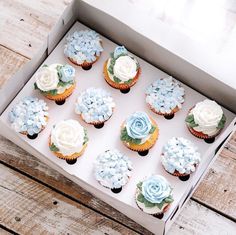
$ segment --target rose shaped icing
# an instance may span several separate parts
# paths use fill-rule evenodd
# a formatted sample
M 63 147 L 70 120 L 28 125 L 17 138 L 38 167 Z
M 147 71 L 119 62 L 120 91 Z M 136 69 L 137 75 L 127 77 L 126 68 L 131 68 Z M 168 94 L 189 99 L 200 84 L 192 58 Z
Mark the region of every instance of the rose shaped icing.
M 164 207 L 173 201 L 172 194 L 171 196 L 172 189 L 169 183 L 163 176 L 158 175 L 154 175 L 147 178 L 143 181 L 137 184 L 137 192 L 136 197 L 138 205 L 141 208 L 146 212 L 152 214 L 162 211 Z
M 156 113 L 168 114 L 172 112 L 173 109 L 177 108 L 181 109 L 184 102 L 185 89 L 181 86 L 179 82 L 170 76 L 171 77 L 155 80 L 146 90 L 146 101 Z
M 221 106 L 216 103 L 216 102 L 212 100 L 207 99 L 203 101 L 196 104 L 190 111 L 186 119 L 186 122 L 188 126 L 189 126 L 198 132 L 201 132 L 209 136 L 213 136 L 217 134 L 221 128 L 222 129 L 224 127 L 226 120 L 225 116 L 221 107 Z
M 43 93 L 54 95 L 61 94 L 65 92 L 65 90 L 72 86 L 74 84 L 75 70 L 73 67 L 67 64 L 66 65 L 56 64 L 49 65 L 51 66 L 46 65 L 42 66 L 36 73 L 33 77 L 35 80 L 35 84 L 34 82 L 35 89 L 38 89 Z
M 104 187 L 107 187 L 111 189 L 115 188 L 119 188 L 125 185 L 128 181 L 131 176 L 131 172 L 133 168 L 132 166 L 132 162 L 123 154 L 118 151 L 119 150 L 113 149 L 115 150 L 109 150 L 102 153 L 98 156 L 96 160 L 94 169 L 95 175 L 96 180 L 100 182 Z
M 190 141 L 184 138 L 180 137 L 172 137 L 164 146 L 162 152 L 161 162 L 166 170 L 167 171 L 172 174 L 176 171 L 182 174 L 190 174 L 195 171 L 197 165 L 200 163 L 201 159 L 200 154 L 198 151 L 197 147 Z
M 81 93 L 77 100 L 75 108 L 76 113 L 81 115 L 84 120 L 88 123 L 95 123 L 104 122 L 109 119 L 112 115 L 115 104 L 112 97 L 111 96 L 108 92 L 103 89 L 99 88 L 95 88 L 91 87 Z
M 103 50 L 101 42 L 101 37 L 100 39 L 99 34 L 92 30 L 85 30 L 83 31 L 76 31 L 72 34 L 67 37 L 66 39 L 66 43 L 65 47 L 64 52 L 65 55 L 70 58 L 78 64 L 80 65 L 84 63 L 85 62 L 92 62 L 96 61 L 97 57 L 100 56 L 100 55 Z
M 9 114 L 9 119 L 11 123 L 12 128 L 17 132 L 21 132 L 21 133 L 25 132 L 31 135 L 37 134 L 46 126 L 48 114 L 48 107 L 44 101 L 34 97 L 25 97 L 18 103 L 13 107 Z
M 134 79 L 137 74 L 139 68 L 139 64 L 135 58 L 128 54 L 128 52 L 124 46 L 118 46 L 118 48 L 117 46 L 112 54 L 111 52 L 111 58 L 109 58 L 107 64 L 107 68 L 108 74 L 111 80 L 118 83 L 124 83 L 129 84 Z
M 152 122 L 149 117 L 145 112 L 135 112 L 125 121 L 124 126 L 124 127 L 121 132 L 121 140 L 124 141 L 131 142 L 137 144 L 141 144 L 145 142 L 149 137 L 149 135 L 153 133 L 157 127 L 153 126 Z
M 51 151 L 60 152 L 62 155 L 67 156 L 73 155 L 74 153 L 78 153 L 82 150 L 84 145 L 86 144 L 88 140 L 86 130 L 80 125 L 78 121 L 70 119 L 70 120 L 61 121 L 56 124 L 53 128 L 51 132 L 50 141 L 50 149 Z

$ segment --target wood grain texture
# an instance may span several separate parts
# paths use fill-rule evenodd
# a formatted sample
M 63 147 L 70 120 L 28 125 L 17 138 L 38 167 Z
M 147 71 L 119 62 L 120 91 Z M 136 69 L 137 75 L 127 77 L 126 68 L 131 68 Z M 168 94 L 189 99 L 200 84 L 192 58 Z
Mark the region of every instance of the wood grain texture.
M 2 46 L 0 46 L 0 89 L 4 84 L 6 82 L 28 61 L 28 59 L 23 56 L 12 51 Z M 1 32 L 0 34 L 1 36 Z
M 150 234 L 148 231 L 108 205 L 104 202 L 98 199 L 78 186 L 56 171 L 50 168 L 40 161 L 3 137 L 0 137 L 0 159 L 3 163 L 16 168 L 20 171 L 22 171 L 38 180 L 59 191 L 67 195 L 69 195 L 76 201 L 88 206 L 93 209 L 101 212 L 119 222 L 126 225 L 142 234 Z M 201 202 L 205 203 L 209 206 L 222 213 L 228 213 L 228 210 L 235 211 L 235 204 L 229 204 L 231 197 L 224 198 L 218 197 L 219 202 L 215 201 L 215 204 L 211 204 L 213 200 L 209 200 L 207 203 L 209 193 L 213 187 L 216 188 L 220 185 L 214 182 L 214 178 L 212 175 L 213 181 L 207 181 L 207 175 L 199 187 L 203 193 L 199 196 L 198 190 L 193 197 Z M 180 222 L 183 220 L 178 218 L 176 224 L 183 228 L 183 225 L 188 226 L 185 230 L 195 231 L 195 225 L 191 228 L 192 224 L 188 222 L 188 218 L 186 218 L 186 222 Z M 236 132 L 229 142 L 232 150 L 236 147 Z M 220 161 L 217 160 L 213 165 L 209 173 L 216 168 L 219 168 Z M 225 207 L 220 210 L 217 206 L 221 205 L 221 200 L 226 200 Z M 223 153 L 228 149 L 228 144 L 218 158 L 223 158 Z M 225 177 L 222 177 L 221 185 L 227 185 L 228 181 L 224 182 Z M 203 219 L 198 223 L 203 224 L 202 220 L 207 221 L 206 218 L 201 218 Z M 235 158 L 235 153 L 230 151 L 230 152 Z M 234 161 L 230 164 L 236 164 Z M 196 215 L 195 220 L 199 217 Z M 204 182 L 208 182 L 207 186 Z M 222 165 L 223 169 L 226 166 Z M 180 214 L 183 215 L 185 211 Z M 195 213 L 193 209 L 192 213 Z M 232 174 L 236 172 L 231 172 Z M 178 226 L 176 228 L 178 231 Z M 225 175 L 224 171 L 223 175 Z
M 0 44 L 30 59 L 38 50 L 44 41 L 45 41 L 48 34 L 53 26 L 58 20 L 67 5 L 65 0 L 57 0 L 56 3 L 52 0 L 40 0 L 36 1 L 28 0 L 12 0 L 8 1 L 0 0 L 0 26 L 1 30 L 0 39 Z
M 215 209 L 215 210 L 224 214 L 236 221 L 236 159 L 236 132 L 232 137 L 228 142 L 223 150 L 212 166 L 195 192 L 193 196 L 196 200 L 210 207 Z
M 89 235 L 94 234 L 99 235 L 110 234 L 119 235 L 123 234 L 128 235 L 138 234 L 133 231 L 94 211 L 63 196 L 35 181 L 0 164 L 0 216 L 1 224 L 20 234 L 71 234 L 84 234 Z

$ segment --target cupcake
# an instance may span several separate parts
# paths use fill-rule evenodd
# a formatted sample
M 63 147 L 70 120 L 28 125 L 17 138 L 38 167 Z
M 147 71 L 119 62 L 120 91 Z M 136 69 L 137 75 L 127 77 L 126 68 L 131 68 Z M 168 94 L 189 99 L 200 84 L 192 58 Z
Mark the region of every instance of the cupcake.
M 201 158 L 197 148 L 192 142 L 184 138 L 180 137 L 172 137 L 164 146 L 162 152 L 161 158 L 161 162 L 165 170 L 169 173 L 180 178 L 180 179 L 184 181 L 189 179 L 191 173 L 195 172 L 196 169 L 200 162 Z
M 86 129 L 81 126 L 78 121 L 70 119 L 70 120 L 61 121 L 54 125 L 49 139 L 49 147 L 50 149 L 53 153 L 55 155 L 59 158 L 64 159 L 70 164 L 74 164 L 76 162 L 77 158 L 81 156 L 84 152 L 86 147 L 87 147 L 88 138 Z
M 215 101 L 207 99 L 203 101 L 198 103 L 191 109 L 190 110 L 185 120 L 185 121 L 190 132 L 195 136 L 199 138 L 204 139 L 207 143 L 211 143 L 214 142 L 215 137 L 219 134 L 224 127 L 225 126 L 226 118 L 220 105 L 218 105 Z
M 64 51 L 65 56 L 73 63 L 77 65 L 82 67 L 83 69 L 88 70 L 92 67 L 92 64 L 96 62 L 99 58 L 103 50 L 101 37 L 100 39 L 99 34 L 92 30 L 86 30 L 82 31 L 76 31 L 71 35 L 69 35 L 66 39 L 66 43 Z
M 173 201 L 172 193 L 172 189 L 169 183 L 163 176 L 158 175 L 154 175 L 145 179 L 137 184 L 137 187 L 135 197 L 137 205 L 142 211 L 146 213 L 154 216 L 161 219 L 170 206 L 170 205 Z
M 137 81 L 141 72 L 140 66 L 137 60 L 131 55 L 128 52 L 124 46 L 118 46 L 118 48 L 117 46 L 112 54 L 111 52 L 110 58 L 105 62 L 104 67 L 104 77 L 107 83 L 114 88 L 119 89 L 122 93 L 127 93 L 130 89 Z
M 94 125 L 97 129 L 103 127 L 104 123 L 112 116 L 115 106 L 113 99 L 109 93 L 103 89 L 99 88 L 95 88 L 91 87 L 81 93 L 79 97 L 77 99 L 75 108 L 75 112 L 81 116 L 81 117 L 86 123 Z
M 184 89 L 179 82 L 170 76 L 171 77 L 159 79 L 155 81 L 147 88 L 146 93 L 146 102 L 152 111 L 156 113 L 156 114 L 163 115 L 165 118 L 170 119 L 174 117 L 174 114 L 180 110 L 184 101 L 185 90 Z
M 94 170 L 95 177 L 98 182 L 103 186 L 110 189 L 113 193 L 117 193 L 121 192 L 123 186 L 124 186 L 128 183 L 129 179 L 131 176 L 131 172 L 133 168 L 132 166 L 132 162 L 128 159 L 128 157 L 118 151 L 119 150 L 113 149 L 115 150 L 108 150 L 98 155 L 98 156 L 95 163 Z
M 15 131 L 27 136 L 30 139 L 35 139 L 41 131 L 45 128 L 48 121 L 48 107 L 47 105 L 44 101 L 34 97 L 25 97 L 15 105 L 12 109 L 9 114 L 9 120 L 11 124 L 11 126 Z
M 67 64 L 65 65 L 57 64 L 53 64 L 49 66 L 48 65 L 44 65 L 38 70 L 34 76 L 35 81 L 34 85 L 36 90 L 37 89 L 47 98 L 51 100 L 53 100 L 59 105 L 63 105 L 66 99 L 66 98 L 70 96 L 75 88 L 75 69 L 71 66 Z
M 121 133 L 120 138 L 122 142 L 123 142 L 125 146 L 134 151 L 136 151 L 142 156 L 144 156 L 148 154 L 148 150 L 153 147 L 158 137 L 158 128 L 156 122 L 144 112 L 135 112 L 135 113 L 128 117 L 121 127 Z

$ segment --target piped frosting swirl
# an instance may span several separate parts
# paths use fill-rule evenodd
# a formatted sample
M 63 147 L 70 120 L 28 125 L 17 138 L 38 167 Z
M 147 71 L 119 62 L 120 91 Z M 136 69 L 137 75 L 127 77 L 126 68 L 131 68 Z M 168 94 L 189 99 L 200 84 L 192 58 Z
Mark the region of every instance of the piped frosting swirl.
M 158 79 L 151 84 L 146 90 L 146 101 L 156 113 L 166 114 L 170 114 L 176 107 L 180 109 L 181 108 L 184 101 L 185 90 L 184 89 L 177 80 L 176 80 L 170 76 L 170 77 L 166 78 Z
M 11 123 L 12 128 L 17 132 L 21 133 L 25 132 L 30 135 L 38 134 L 46 125 L 47 124 L 48 112 L 48 107 L 46 103 L 44 101 L 34 97 L 25 97 L 15 105 L 12 109 L 9 114 L 9 119 Z
M 67 37 L 66 39 L 66 43 L 65 47 L 64 52 L 65 55 L 73 60 L 78 64 L 80 65 L 84 63 L 85 62 L 94 62 L 101 53 L 103 49 L 101 42 L 101 38 L 100 38 L 99 34 L 92 30 L 85 30 L 81 31 L 76 31 L 72 34 Z
M 189 174 L 195 171 L 197 165 L 200 163 L 201 159 L 200 154 L 198 151 L 197 147 L 190 141 L 182 137 L 172 137 L 164 146 L 162 152 L 161 161 L 163 165 L 166 170 L 167 171 L 172 174 L 176 171 L 182 174 Z
M 128 158 L 128 157 L 118 151 L 119 150 L 113 149 L 115 150 L 108 150 L 102 153 L 97 157 L 94 168 L 94 172 L 96 180 L 100 182 L 100 184 L 106 187 L 111 189 L 115 188 L 119 188 L 125 185 L 128 181 L 131 176 L 131 172 L 133 168 L 132 163 Z
M 84 120 L 88 123 L 97 123 L 104 122 L 109 119 L 112 115 L 115 104 L 111 95 L 106 91 L 104 89 L 91 87 L 82 92 L 78 98 L 76 103 L 75 110 L 76 113 L 81 115 Z

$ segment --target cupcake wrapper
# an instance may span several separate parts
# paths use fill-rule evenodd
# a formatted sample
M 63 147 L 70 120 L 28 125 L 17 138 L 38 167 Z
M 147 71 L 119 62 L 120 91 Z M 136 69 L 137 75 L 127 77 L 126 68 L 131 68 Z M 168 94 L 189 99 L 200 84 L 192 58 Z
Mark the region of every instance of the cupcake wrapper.
M 69 156 L 65 156 L 59 152 L 53 152 L 54 155 L 61 159 L 68 160 L 74 160 L 78 158 L 83 155 L 84 152 L 87 146 L 87 142 L 86 144 L 84 144 L 82 149 L 79 153 L 75 153 Z M 51 145 L 50 141 L 49 143 L 49 147 Z
M 105 188 L 109 189 L 113 189 L 112 188 L 105 186 L 99 181 L 98 182 L 99 184 Z M 130 181 L 127 181 L 127 183 L 125 185 L 121 186 L 122 188 Z M 130 179 L 130 177 L 127 178 Z
M 70 96 L 75 88 L 76 84 L 74 83 L 72 86 L 65 90 L 65 92 L 61 94 L 55 95 L 51 95 L 49 94 L 45 95 L 45 97 L 51 100 L 57 101 L 61 101 L 64 100 Z
M 159 130 L 157 125 L 155 121 L 151 118 L 150 119 L 152 120 L 152 124 L 156 127 L 155 131 L 151 134 L 150 138 L 144 143 L 139 145 L 131 143 L 130 143 L 123 141 L 124 145 L 128 148 L 134 151 L 140 152 L 148 150 L 152 148 L 156 142 L 158 138 L 159 132 Z M 123 124 L 121 128 L 125 127 L 124 126 Z
M 100 57 L 101 56 L 96 56 L 96 60 L 92 62 L 89 62 L 85 61 L 81 64 L 79 64 L 74 60 L 73 59 L 68 57 L 69 60 L 74 64 L 78 66 L 84 67 L 88 67 L 94 64 Z
M 133 79 L 131 83 L 127 84 L 121 84 L 117 83 L 110 79 L 107 69 L 107 64 L 108 60 L 107 60 L 104 65 L 103 71 L 104 77 L 107 83 L 112 87 L 116 89 L 123 90 L 125 90 L 133 86 L 137 82 L 139 77 L 141 73 L 141 69 L 139 68 L 137 73 L 135 77 Z
M 153 107 L 149 104 L 147 103 L 149 108 L 155 113 L 159 115 L 166 116 L 170 116 L 174 114 L 180 110 L 177 106 L 170 112 L 172 113 L 166 113 L 158 112 L 153 108 L 155 107 Z

